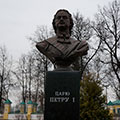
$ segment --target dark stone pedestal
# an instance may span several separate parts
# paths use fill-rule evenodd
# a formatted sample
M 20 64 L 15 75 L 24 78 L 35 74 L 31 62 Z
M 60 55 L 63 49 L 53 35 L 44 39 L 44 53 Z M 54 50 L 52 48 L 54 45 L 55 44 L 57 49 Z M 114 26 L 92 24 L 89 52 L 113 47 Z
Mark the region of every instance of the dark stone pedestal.
M 45 105 L 44 120 L 79 120 L 79 95 L 80 77 L 80 73 L 78 72 L 60 71 L 49 71 L 51 72 L 47 72 L 46 76 L 45 87 Z

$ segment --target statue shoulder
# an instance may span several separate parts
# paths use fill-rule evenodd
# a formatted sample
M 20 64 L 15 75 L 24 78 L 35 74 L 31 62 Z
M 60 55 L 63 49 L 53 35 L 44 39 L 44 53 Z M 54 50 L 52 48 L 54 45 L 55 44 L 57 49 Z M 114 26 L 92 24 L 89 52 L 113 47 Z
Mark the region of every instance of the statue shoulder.
M 73 38 L 70 38 L 70 41 L 74 44 L 75 42 L 75 44 L 77 43 L 80 44 L 78 43 L 83 44 L 89 44 L 85 41 L 87 40 L 84 40 L 80 41 Z
M 71 43 L 74 44 L 79 44 L 80 42 L 80 41 L 73 38 L 70 38 Z
M 50 45 L 55 43 L 56 41 L 56 37 L 52 37 L 50 38 L 49 38 L 40 42 L 37 43 L 36 46 L 39 51 L 43 52 L 47 50 L 47 49 Z
M 50 43 L 55 40 L 55 37 L 50 37 L 52 38 L 49 38 L 45 40 L 38 42 L 37 41 L 36 47 L 41 46 L 45 47 L 48 43 Z

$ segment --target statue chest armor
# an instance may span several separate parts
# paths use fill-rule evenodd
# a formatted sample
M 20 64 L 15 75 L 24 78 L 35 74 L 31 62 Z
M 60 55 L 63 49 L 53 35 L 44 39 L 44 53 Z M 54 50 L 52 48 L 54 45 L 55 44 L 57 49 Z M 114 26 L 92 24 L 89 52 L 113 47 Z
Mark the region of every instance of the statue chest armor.
M 74 44 L 70 44 L 72 43 L 69 41 L 68 42 L 64 41 L 66 42 L 62 41 L 64 42 L 57 40 L 53 40 L 50 39 L 46 40 L 48 47 L 47 45 L 47 49 L 46 49 L 49 54 L 51 54 L 51 56 L 52 56 L 64 59 L 65 58 L 69 57 L 71 53 L 78 44 L 79 43 L 75 40 Z

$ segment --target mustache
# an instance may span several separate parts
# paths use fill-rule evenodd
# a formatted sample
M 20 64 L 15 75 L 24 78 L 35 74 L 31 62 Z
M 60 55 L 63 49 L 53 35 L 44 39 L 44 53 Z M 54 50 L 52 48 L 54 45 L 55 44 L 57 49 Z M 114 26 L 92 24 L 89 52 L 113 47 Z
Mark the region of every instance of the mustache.
M 65 22 L 61 20 L 60 22 L 59 20 L 59 24 L 65 24 Z

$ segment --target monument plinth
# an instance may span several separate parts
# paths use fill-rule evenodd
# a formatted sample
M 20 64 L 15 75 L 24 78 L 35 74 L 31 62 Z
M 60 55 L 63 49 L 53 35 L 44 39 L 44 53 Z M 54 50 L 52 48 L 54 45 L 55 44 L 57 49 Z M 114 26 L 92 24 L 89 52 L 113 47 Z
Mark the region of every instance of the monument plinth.
M 80 74 L 79 72 L 61 71 L 50 71 L 52 72 L 47 72 L 46 76 L 45 89 L 45 108 L 44 119 L 47 120 L 79 120 L 79 94 L 80 78 Z

